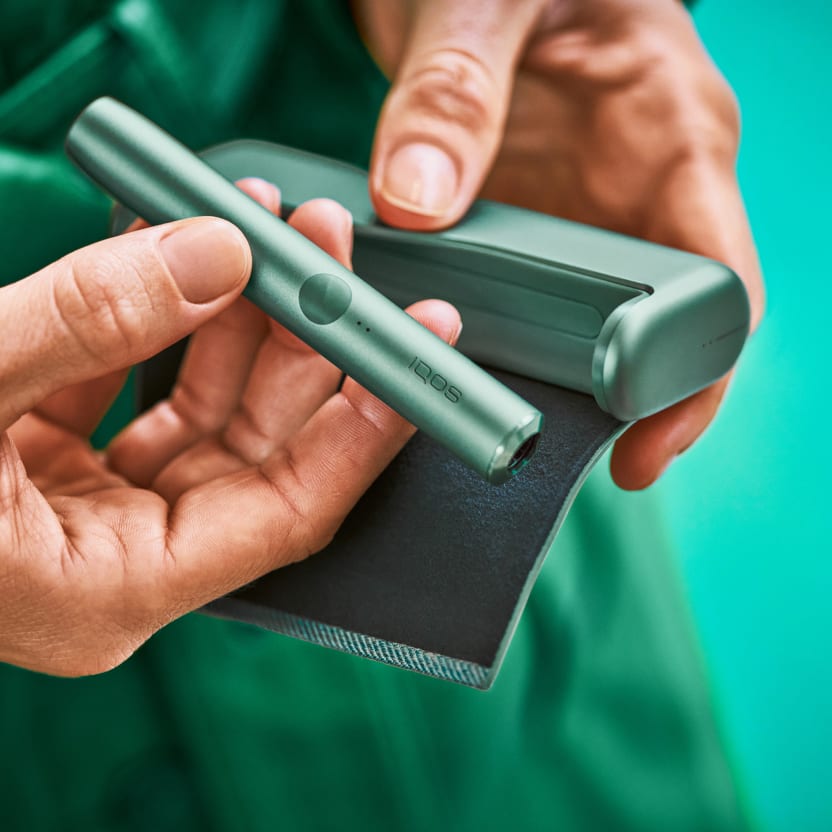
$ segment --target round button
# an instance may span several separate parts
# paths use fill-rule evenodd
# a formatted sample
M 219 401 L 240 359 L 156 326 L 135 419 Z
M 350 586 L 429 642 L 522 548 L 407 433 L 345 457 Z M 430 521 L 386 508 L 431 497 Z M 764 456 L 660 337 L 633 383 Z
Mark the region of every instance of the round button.
M 309 277 L 302 285 L 299 294 L 299 302 L 301 310 L 308 319 L 317 324 L 329 324 L 341 317 L 347 310 L 351 301 L 351 291 L 348 284 L 340 278 L 326 273 L 321 273 Z

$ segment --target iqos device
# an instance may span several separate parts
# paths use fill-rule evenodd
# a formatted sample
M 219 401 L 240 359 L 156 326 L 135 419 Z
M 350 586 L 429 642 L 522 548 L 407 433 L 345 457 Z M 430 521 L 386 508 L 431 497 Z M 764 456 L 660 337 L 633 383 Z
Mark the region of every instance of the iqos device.
M 627 423 L 655 413 L 709 385 L 729 371 L 740 354 L 749 330 L 750 308 L 744 285 L 731 269 L 711 259 L 509 205 L 479 200 L 455 226 L 439 232 L 419 233 L 392 228 L 377 221 L 370 201 L 365 171 L 339 161 L 268 142 L 240 140 L 206 149 L 201 157 L 231 180 L 256 175 L 279 184 L 286 211 L 314 197 L 330 197 L 344 204 L 353 214 L 355 239 L 353 263 L 363 278 L 401 306 L 425 296 L 447 299 L 460 310 L 466 325 L 456 348 L 480 363 L 592 395 L 601 408 Z M 122 230 L 133 216 L 122 209 L 114 217 L 115 230 Z
M 242 230 L 250 245 L 253 258 L 252 275 L 244 293 L 254 303 L 427 434 L 441 443 L 487 480 L 498 485 L 516 474 L 533 454 L 542 422 L 541 413 L 462 354 L 411 318 L 402 309 L 244 193 L 223 176 L 148 119 L 111 98 L 99 98 L 88 106 L 78 117 L 67 135 L 66 150 L 76 165 L 117 200 L 153 224 L 207 214 L 226 219 Z

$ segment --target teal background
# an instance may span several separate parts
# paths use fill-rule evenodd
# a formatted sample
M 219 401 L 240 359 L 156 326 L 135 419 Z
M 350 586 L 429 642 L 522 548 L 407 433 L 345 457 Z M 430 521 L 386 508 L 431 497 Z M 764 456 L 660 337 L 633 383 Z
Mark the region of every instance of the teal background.
M 832 647 L 832 510 L 827 501 L 832 454 L 828 437 L 829 363 L 832 311 L 832 285 L 826 255 L 830 237 L 832 103 L 830 59 L 832 8 L 821 0 L 788 3 L 710 0 L 696 4 L 695 15 L 701 36 L 738 95 L 744 119 L 739 175 L 761 256 L 768 292 L 767 314 L 760 330 L 748 347 L 729 398 L 715 425 L 693 451 L 674 464 L 659 488 L 665 498 L 680 549 L 682 569 L 735 760 L 764 830 L 832 830 Z

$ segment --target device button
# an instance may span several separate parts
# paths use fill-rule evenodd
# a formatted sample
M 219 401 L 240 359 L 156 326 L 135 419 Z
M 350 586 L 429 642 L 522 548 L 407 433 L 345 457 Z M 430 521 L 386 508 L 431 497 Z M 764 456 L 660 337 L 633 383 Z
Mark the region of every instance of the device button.
M 302 284 L 299 294 L 299 302 L 301 310 L 308 319 L 317 324 L 328 324 L 334 322 L 344 314 L 349 307 L 352 295 L 349 285 L 339 277 L 324 273 L 320 273 L 310 277 Z

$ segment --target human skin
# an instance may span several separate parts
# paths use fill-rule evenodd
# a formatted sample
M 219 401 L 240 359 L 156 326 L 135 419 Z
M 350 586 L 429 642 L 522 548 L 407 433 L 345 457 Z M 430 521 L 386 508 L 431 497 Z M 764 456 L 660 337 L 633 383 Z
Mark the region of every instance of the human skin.
M 349 378 L 342 385 L 340 371 L 240 296 L 250 274 L 251 255 L 242 233 L 221 219 L 202 218 L 150 228 L 135 227 L 130 233 L 80 250 L 24 280 L 0 290 L 0 326 L 4 342 L 0 374 L 0 660 L 51 674 L 76 676 L 113 668 L 167 622 L 276 568 L 301 559 L 325 546 L 356 501 L 414 432 L 414 428 Z M 93 450 L 88 438 L 123 383 L 128 368 L 193 331 L 190 347 L 171 397 L 129 424 L 103 455 Z M 296 209 L 290 224 L 349 267 L 353 229 L 349 213 L 329 200 L 315 200 Z M 412 316 L 452 343 L 461 328 L 456 310 L 441 301 L 424 301 L 409 308 Z M 241 186 L 273 211 L 279 212 L 278 189 L 256 179 Z
M 514 204 L 698 253 L 726 263 L 742 278 L 750 295 L 753 329 L 763 313 L 764 295 L 759 263 L 736 176 L 740 118 L 734 96 L 700 42 L 687 10 L 676 0 L 352 0 L 357 25 L 371 53 L 392 82 L 377 128 L 371 164 L 370 187 L 377 214 L 389 224 L 417 230 L 435 230 L 456 222 L 478 196 Z M 717 412 L 729 382 L 728 376 L 688 399 L 631 427 L 615 444 L 611 465 L 613 479 L 624 489 L 641 489 L 653 483 L 674 459 L 700 436 Z

